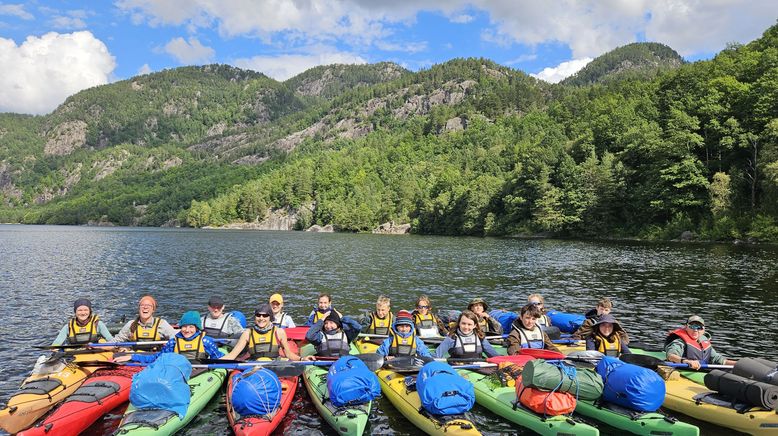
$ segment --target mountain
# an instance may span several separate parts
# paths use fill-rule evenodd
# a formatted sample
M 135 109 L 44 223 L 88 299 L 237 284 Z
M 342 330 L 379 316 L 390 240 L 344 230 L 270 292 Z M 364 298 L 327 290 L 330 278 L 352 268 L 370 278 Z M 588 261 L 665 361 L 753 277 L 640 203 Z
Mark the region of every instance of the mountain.
M 281 83 L 258 73 L 222 65 L 171 69 L 81 91 L 47 116 L 0 114 L 0 222 L 65 224 L 106 223 L 129 225 L 245 226 L 254 228 L 332 226 L 341 231 L 370 231 L 383 223 L 410 224 L 412 231 L 426 234 L 487 235 L 543 234 L 584 237 L 674 238 L 687 230 L 707 239 L 753 238 L 778 241 L 778 72 L 775 61 L 778 41 L 774 25 L 752 44 L 727 46 L 712 60 L 684 64 L 673 50 L 657 44 L 634 44 L 603 55 L 565 84 L 553 85 L 485 59 L 456 59 L 413 73 L 392 64 L 319 66 Z
M 627 78 L 640 79 L 638 78 L 649 79 L 663 72 L 677 68 L 684 63 L 682 57 L 673 49 L 663 44 L 650 42 L 643 42 L 629 44 L 615 49 L 596 58 L 575 74 L 565 79 L 560 83 L 569 85 L 580 86 L 626 79 Z

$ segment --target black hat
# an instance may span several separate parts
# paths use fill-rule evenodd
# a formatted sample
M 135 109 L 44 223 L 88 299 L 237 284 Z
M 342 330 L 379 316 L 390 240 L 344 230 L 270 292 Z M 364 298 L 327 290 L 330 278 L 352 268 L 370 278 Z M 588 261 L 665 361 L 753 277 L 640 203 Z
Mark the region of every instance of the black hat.
M 85 298 L 78 298 L 74 303 L 74 312 L 79 308 L 77 307 L 86 306 L 90 309 L 90 313 L 92 309 L 92 304 L 90 300 Z
M 342 323 L 340 315 L 334 310 L 331 310 L 330 314 L 326 317 L 324 321 L 330 321 L 334 322 L 337 326 L 338 328 L 342 328 Z
M 272 315 L 272 309 L 270 305 L 266 303 L 261 305 L 254 311 L 255 316 L 261 314 Z
M 219 296 L 212 296 L 208 301 L 208 303 L 207 303 L 209 307 L 220 308 L 224 306 L 224 300 Z

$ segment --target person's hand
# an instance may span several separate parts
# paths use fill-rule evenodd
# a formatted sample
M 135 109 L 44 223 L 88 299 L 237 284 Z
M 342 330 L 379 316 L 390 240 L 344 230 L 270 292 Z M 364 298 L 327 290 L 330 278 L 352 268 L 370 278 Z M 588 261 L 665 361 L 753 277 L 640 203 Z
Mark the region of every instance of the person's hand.
M 396 357 L 394 356 L 386 356 L 385 359 L 385 360 L 389 361 L 387 360 L 392 360 Z
M 481 315 L 483 318 L 488 318 L 486 319 L 490 318 L 489 314 L 487 314 L 489 313 L 484 311 Z
M 701 365 L 699 361 L 697 360 L 684 360 L 686 361 L 682 361 L 682 363 L 687 363 L 691 369 L 696 370 L 700 369 Z
M 131 361 L 131 356 L 129 355 L 122 355 L 124 356 L 115 357 L 112 361 L 118 363 Z
M 312 356 L 306 356 L 301 359 L 301 360 L 306 361 L 313 361 L 317 358 L 316 357 L 311 355 Z

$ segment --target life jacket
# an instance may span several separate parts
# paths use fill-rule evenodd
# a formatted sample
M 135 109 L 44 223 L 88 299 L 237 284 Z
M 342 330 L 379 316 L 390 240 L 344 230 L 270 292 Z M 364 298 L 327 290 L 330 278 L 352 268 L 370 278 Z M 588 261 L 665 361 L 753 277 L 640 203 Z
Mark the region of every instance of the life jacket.
M 476 334 L 472 333 L 470 335 L 464 336 L 457 330 L 455 334 L 455 343 L 453 347 L 449 349 L 449 356 L 456 358 L 475 358 L 482 357 L 483 349 L 481 339 Z
M 209 357 L 204 348 L 203 337 L 206 335 L 202 332 L 200 332 L 192 339 L 186 339 L 182 337 L 176 336 L 175 339 L 176 340 L 174 352 L 185 356 L 188 360 L 193 361 Z
M 414 314 L 414 319 L 415 329 L 419 337 L 436 337 L 440 335 L 440 333 L 437 324 L 437 320 L 433 314 L 429 313 L 426 315 L 422 315 L 416 311 Z
M 249 351 L 251 359 L 256 359 L 265 357 L 270 358 L 275 358 L 279 357 L 279 343 L 276 334 L 276 327 L 274 326 L 266 332 L 262 333 L 255 326 L 251 330 L 249 341 Z
M 404 338 L 392 331 L 392 343 L 389 351 L 389 355 L 394 356 L 411 356 L 416 354 L 416 335 L 411 332 L 408 337 Z
M 543 338 L 543 332 L 539 325 L 536 325 L 533 330 L 528 330 L 521 326 L 517 326 L 516 321 L 512 325 L 512 329 L 516 331 L 520 339 L 520 347 L 522 348 L 545 349 L 545 344 Z
M 393 316 L 390 311 L 387 317 L 383 318 L 379 318 L 375 312 L 371 314 L 371 321 L 370 325 L 365 333 L 380 335 L 388 335 L 391 327 L 393 323 Z
M 596 329 L 593 337 L 596 349 L 596 350 L 608 356 L 615 357 L 619 357 L 621 350 L 621 342 L 620 335 L 615 331 L 609 336 L 613 339 L 611 340 L 599 333 Z
M 274 315 L 271 317 L 271 321 L 274 326 L 278 327 L 282 327 L 282 323 L 286 314 L 285 312 L 281 312 L 277 315 Z
M 334 309 L 331 305 L 330 307 L 327 311 L 323 312 L 322 312 L 316 307 L 314 307 L 313 314 L 314 312 L 313 324 L 314 324 L 325 319 L 326 318 L 325 313 L 333 311 Z
M 478 324 L 483 332 L 488 332 L 489 330 L 489 325 L 485 317 L 478 316 Z
M 223 315 L 223 319 L 221 325 L 218 327 L 209 326 L 205 323 L 209 320 L 213 322 L 219 320 L 213 320 L 209 318 L 208 314 L 202 316 L 201 320 L 203 328 L 203 332 L 208 336 L 215 338 L 226 338 L 230 336 L 223 331 L 232 313 L 228 313 Z
M 710 340 L 707 336 L 701 334 L 699 341 L 692 339 L 685 330 L 685 328 L 679 328 L 669 333 L 665 341 L 666 346 L 668 344 L 677 338 L 681 338 L 685 343 L 684 355 L 680 357 L 691 360 L 697 360 L 701 363 L 707 364 L 710 360 L 712 352 L 712 348 Z
M 551 326 L 552 324 L 549 317 L 545 314 L 541 314 L 540 318 L 536 319 L 536 325 L 542 326 L 545 327 Z
M 142 342 L 151 341 L 159 341 L 162 339 L 158 329 L 161 322 L 161 318 L 155 317 L 151 326 L 148 328 L 142 325 L 139 318 L 135 320 L 135 331 L 131 332 L 130 339 L 132 341 Z
M 99 317 L 96 315 L 91 315 L 85 326 L 80 326 L 77 321 L 76 317 L 71 318 L 69 322 L 68 335 L 67 340 L 68 344 L 75 345 L 85 344 L 98 341 L 100 337 L 98 330 Z
M 349 343 L 346 334 L 339 328 L 334 334 L 328 334 L 322 331 L 324 338 L 318 346 L 316 347 L 318 356 L 327 357 L 331 357 L 344 356 L 349 354 Z

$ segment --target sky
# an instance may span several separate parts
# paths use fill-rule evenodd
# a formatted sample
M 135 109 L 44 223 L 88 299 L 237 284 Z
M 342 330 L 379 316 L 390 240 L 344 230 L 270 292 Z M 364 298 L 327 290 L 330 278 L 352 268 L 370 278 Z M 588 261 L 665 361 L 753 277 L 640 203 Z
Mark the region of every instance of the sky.
M 778 10 L 773 0 L 141 0 L 27 0 L 23 2 L 0 0 L 0 112 L 43 114 L 51 112 L 69 96 L 83 89 L 178 66 L 220 63 L 255 70 L 282 81 L 315 66 L 334 63 L 357 64 L 391 61 L 415 72 L 457 57 L 482 57 L 555 83 L 579 70 L 592 59 L 616 47 L 641 40 L 666 43 L 689 61 L 709 59 L 731 42 L 746 43 L 758 37 L 778 19 Z

